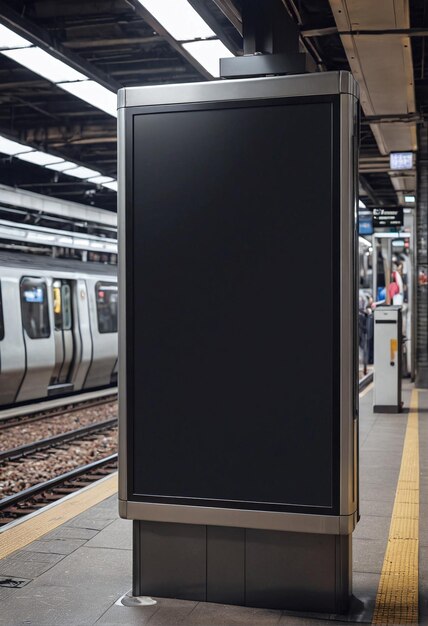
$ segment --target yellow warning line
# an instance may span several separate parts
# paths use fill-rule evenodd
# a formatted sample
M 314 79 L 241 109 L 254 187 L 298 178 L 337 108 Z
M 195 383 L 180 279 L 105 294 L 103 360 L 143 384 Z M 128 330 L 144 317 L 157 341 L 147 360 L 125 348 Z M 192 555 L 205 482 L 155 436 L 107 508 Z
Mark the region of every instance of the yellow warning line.
M 419 445 L 418 422 L 418 392 L 414 389 L 412 393 L 400 471 L 392 516 L 388 541 L 378 589 L 372 624 L 385 625 L 418 624 L 418 560 L 419 538 Z
M 101 481 L 62 501 L 58 504 L 11 528 L 0 534 L 0 559 L 4 558 L 13 552 L 27 545 L 98 503 L 117 492 L 117 473 Z

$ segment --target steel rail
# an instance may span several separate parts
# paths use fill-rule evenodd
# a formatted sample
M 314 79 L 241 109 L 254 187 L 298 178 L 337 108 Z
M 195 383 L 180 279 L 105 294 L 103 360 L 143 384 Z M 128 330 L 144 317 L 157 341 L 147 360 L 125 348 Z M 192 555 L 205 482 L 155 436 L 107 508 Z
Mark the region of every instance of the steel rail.
M 0 430 L 10 428 L 22 424 L 33 422 L 60 415 L 88 409 L 105 404 L 109 402 L 113 402 L 117 400 L 117 393 L 111 392 L 102 397 L 97 397 L 93 399 L 88 398 L 83 400 L 75 399 L 71 396 L 64 398 L 64 402 L 57 406 L 42 408 L 36 404 L 20 407 L 21 410 L 11 415 L 2 416 L 2 411 L 0 411 Z
M 10 495 L 0 499 L 0 512 L 8 508 L 43 492 L 51 490 L 58 487 L 64 483 L 79 477 L 85 474 L 89 474 L 107 465 L 117 462 L 117 452 L 104 458 L 74 469 L 61 475 L 30 487 L 15 494 Z
M 117 418 L 113 418 L 105 421 L 87 425 L 77 429 L 69 431 L 20 446 L 15 448 L 0 452 L 0 461 L 14 460 L 21 457 L 33 454 L 40 451 L 50 448 L 55 448 L 58 444 L 72 442 L 88 435 L 93 434 L 111 428 L 117 424 Z

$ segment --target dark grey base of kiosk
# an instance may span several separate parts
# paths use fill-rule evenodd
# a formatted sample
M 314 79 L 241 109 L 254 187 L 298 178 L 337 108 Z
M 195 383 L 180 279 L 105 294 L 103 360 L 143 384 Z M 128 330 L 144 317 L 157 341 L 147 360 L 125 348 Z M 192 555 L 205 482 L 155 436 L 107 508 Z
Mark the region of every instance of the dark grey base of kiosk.
M 133 595 L 155 596 L 284 610 L 343 613 L 349 609 L 352 562 L 352 535 L 326 535 L 186 524 L 133 521 Z

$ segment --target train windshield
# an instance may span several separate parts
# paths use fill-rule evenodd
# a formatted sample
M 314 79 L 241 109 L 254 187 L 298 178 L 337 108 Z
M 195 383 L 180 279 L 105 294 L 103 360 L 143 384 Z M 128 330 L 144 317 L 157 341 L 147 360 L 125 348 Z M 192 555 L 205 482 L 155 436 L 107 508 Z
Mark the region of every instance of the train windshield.
M 49 312 L 48 308 L 47 289 L 46 283 L 42 279 L 32 278 L 23 278 L 20 285 L 21 297 L 22 322 L 25 330 L 31 339 L 48 338 L 50 334 Z
M 95 287 L 96 293 L 97 312 L 98 324 L 98 329 L 100 333 L 113 333 L 117 332 L 118 306 L 118 293 L 117 284 L 113 283 L 104 283 L 98 282 Z

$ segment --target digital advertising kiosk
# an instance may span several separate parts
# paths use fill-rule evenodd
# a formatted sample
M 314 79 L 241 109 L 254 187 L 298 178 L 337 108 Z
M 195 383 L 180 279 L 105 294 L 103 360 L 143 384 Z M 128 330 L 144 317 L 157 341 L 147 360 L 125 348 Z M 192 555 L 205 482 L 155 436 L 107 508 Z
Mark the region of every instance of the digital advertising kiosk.
M 120 351 L 120 443 L 119 492 L 121 517 L 134 520 L 133 594 L 295 610 L 345 612 L 351 592 L 352 534 L 358 515 L 357 373 L 355 256 L 358 137 L 358 93 L 355 81 L 347 71 L 122 89 L 119 93 Z

